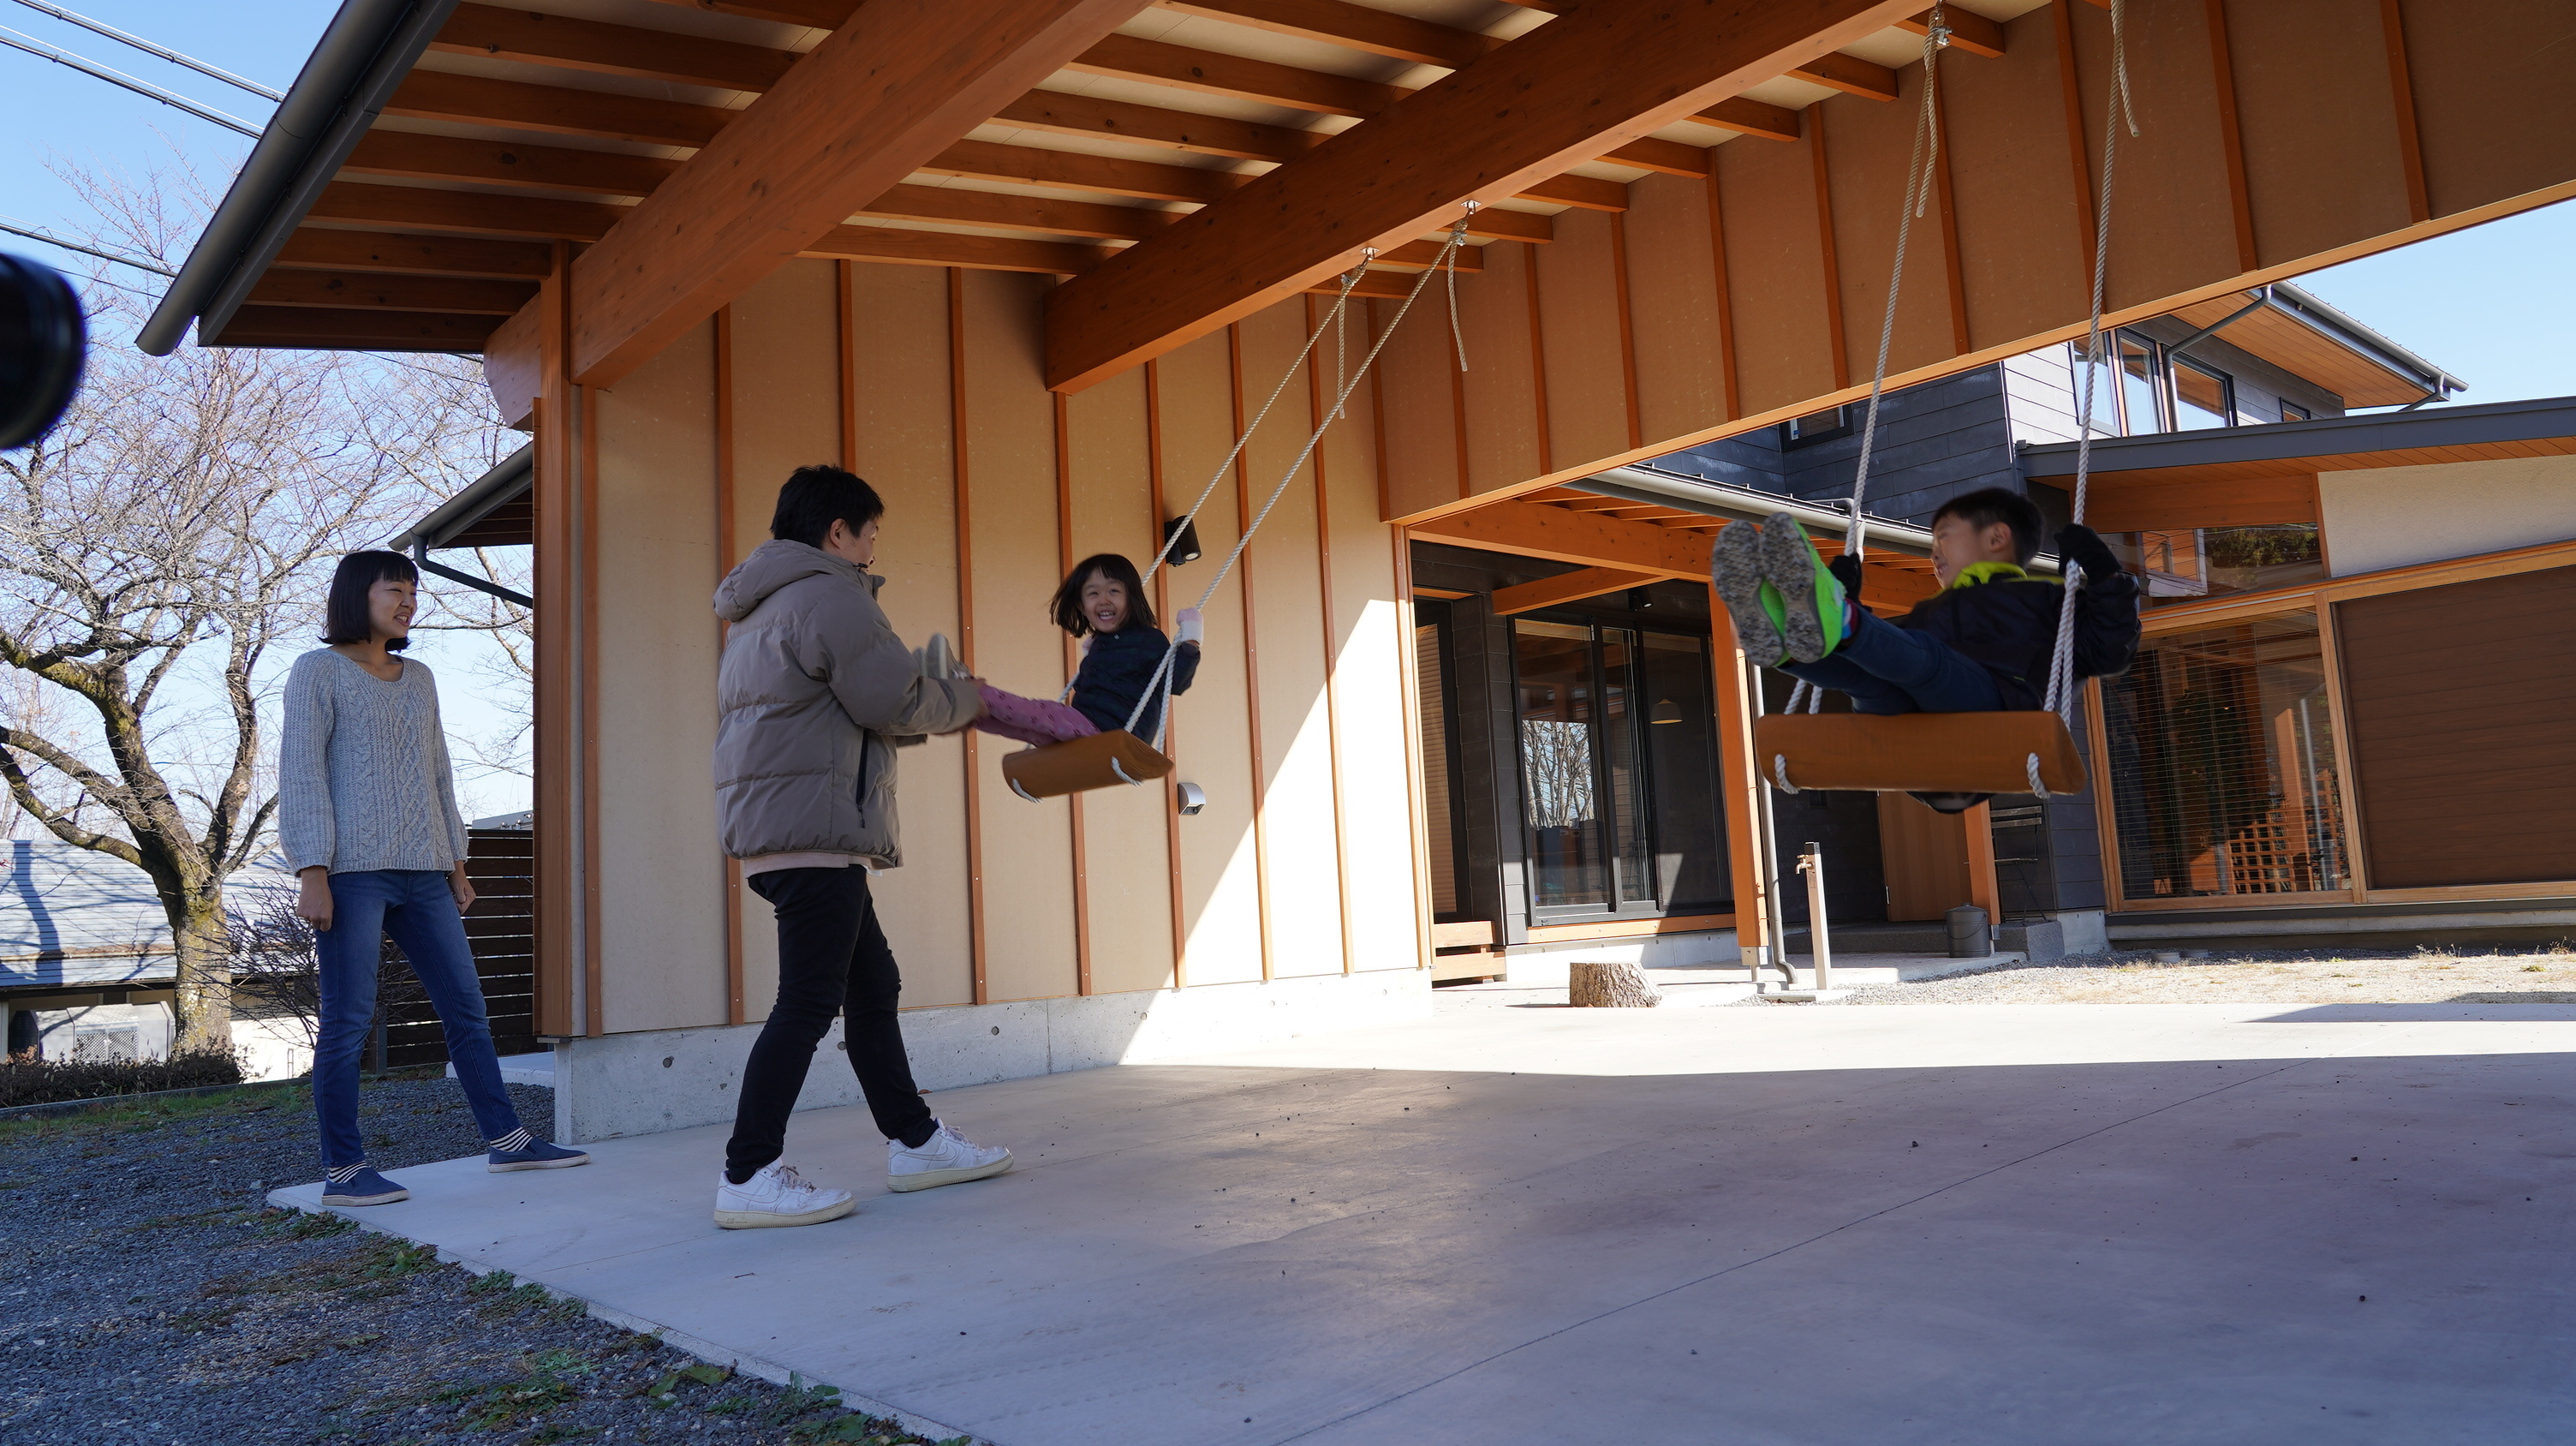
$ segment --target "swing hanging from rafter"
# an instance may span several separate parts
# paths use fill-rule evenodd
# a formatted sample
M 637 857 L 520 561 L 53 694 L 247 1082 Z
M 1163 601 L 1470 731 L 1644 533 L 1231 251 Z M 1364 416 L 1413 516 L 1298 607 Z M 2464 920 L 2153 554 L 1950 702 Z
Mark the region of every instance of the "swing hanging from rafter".
M 2089 780 L 2071 731 L 2079 688 L 2071 667 L 2077 595 L 2085 580 L 2081 567 L 2063 562 L 2065 589 L 2043 710 L 1883 715 L 1822 713 L 1822 689 L 1801 682 L 1783 713 L 1759 718 L 1754 727 L 1755 756 L 1767 780 L 1786 793 L 1815 789 L 1964 796 L 2027 793 L 2043 798 L 2080 793 Z M 1937 7 L 1924 39 L 1922 100 L 1878 354 L 1849 511 L 1847 551 L 1861 557 L 1867 520 L 1863 510 L 1911 224 L 1926 206 L 1937 149 L 1936 58 L 1950 36 Z M 2110 0 L 2117 115 L 2106 119 L 2101 187 L 2097 206 L 2091 300 L 2072 517 L 2079 524 L 2085 515 L 2095 382 L 2102 357 L 2102 332 L 2116 135 L 2123 127 L 2137 135 L 2125 67 L 2123 0 Z
M 1006 754 L 1001 762 L 1005 779 L 1016 794 L 1032 801 L 1121 784 L 1135 786 L 1170 775 L 1176 764 L 1161 748 L 1171 725 L 1171 669 L 1179 645 L 1169 646 L 1123 727 L 1083 737 Z M 1243 533 L 1195 606 L 1205 609 L 1328 430 L 1435 274 L 1447 276 L 1453 338 L 1462 372 L 1466 369 L 1463 339 L 1456 322 L 1455 257 L 1479 203 L 1469 201 L 1431 264 L 1425 268 L 1384 332 L 1347 376 L 1337 376 L 1337 389 L 1297 455 Z M 1302 366 L 1306 365 L 1328 329 L 1334 334 L 1336 373 L 1341 369 L 1348 303 L 1376 250 L 1368 248 L 1357 266 L 1343 276 L 1332 308 L 1285 371 L 1268 399 L 1245 427 L 1186 514 L 1164 528 L 1164 541 L 1140 581 L 1149 584 L 1183 537 L 1195 538 L 1195 520 Z M 1160 703 L 1154 740 L 1149 744 L 1133 731 L 1158 698 Z

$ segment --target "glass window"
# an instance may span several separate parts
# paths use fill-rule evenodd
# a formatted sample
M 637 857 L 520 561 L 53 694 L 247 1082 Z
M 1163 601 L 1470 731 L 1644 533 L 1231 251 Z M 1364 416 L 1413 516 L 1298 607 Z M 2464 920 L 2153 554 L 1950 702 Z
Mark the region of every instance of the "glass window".
M 2349 887 L 2336 751 L 2316 614 L 2303 611 L 2148 637 L 2129 673 L 2104 681 L 2102 693 L 2119 848 L 2119 886 L 2125 899 L 2240 897 L 2342 890 Z
M 1781 424 L 1781 445 L 1785 449 L 1808 445 L 1849 435 L 1853 428 L 1853 408 L 1846 406 L 1838 407 L 1800 417 Z
M 2123 330 L 2116 337 L 2116 376 L 2122 431 L 2130 435 L 2151 434 L 2168 430 L 2164 420 L 2155 343 Z
M 1459 914 L 1457 843 L 1462 831 L 1458 826 L 1458 794 L 1446 646 L 1447 612 L 1446 603 L 1417 602 L 1416 642 L 1425 820 L 1435 919 L 1448 920 Z
M 1706 646 L 1700 638 L 1623 628 L 1519 619 L 1514 624 L 1523 805 L 1533 910 L 1645 913 L 1721 901 L 1730 893 L 1715 786 L 1714 731 Z
M 2169 357 L 2174 396 L 2174 411 L 2178 431 L 2231 426 L 2233 416 L 2232 381 L 2228 376 L 2184 357 Z
M 2307 407 L 2284 401 L 2280 405 L 2280 420 L 2286 422 L 2299 422 L 2312 419 L 2312 414 Z
M 1600 834 L 1591 628 L 1522 619 L 1514 623 L 1524 815 L 1527 829 L 1533 905 L 1540 908 L 1609 903 L 1608 882 Z

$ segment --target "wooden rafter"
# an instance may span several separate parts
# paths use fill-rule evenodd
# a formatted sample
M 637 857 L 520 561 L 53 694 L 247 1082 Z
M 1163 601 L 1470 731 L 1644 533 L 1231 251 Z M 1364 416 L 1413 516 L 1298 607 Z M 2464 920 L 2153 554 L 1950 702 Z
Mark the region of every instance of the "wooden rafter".
M 509 281 L 313 270 L 275 269 L 253 286 L 248 299 L 253 305 L 369 309 L 507 317 L 514 314 L 536 294 L 535 281 Z
M 541 244 L 467 237 L 384 233 L 368 231 L 302 228 L 286 241 L 271 266 L 278 269 L 313 269 L 472 278 L 542 278 L 550 271 L 551 249 Z
M 1883 0 L 1823 0 L 1723 10 L 1716 0 L 1588 0 L 1584 7 L 1424 89 L 1390 113 L 1336 136 L 1300 162 L 1267 174 L 1049 295 L 1049 385 L 1073 391 L 1295 293 L 1350 264 L 1361 246 L 1411 238 L 1442 223 L 1464 199 L 1510 195 L 1579 161 L 1702 110 L 1914 12 Z
M 383 109 L 386 115 L 671 146 L 700 147 L 713 140 L 739 113 L 719 107 L 485 77 L 416 70 L 405 77 Z
M 232 346 L 439 352 L 479 352 L 501 319 L 485 315 L 254 305 L 239 308 L 212 344 Z
M 949 145 L 1100 40 L 1136 10 L 1136 0 L 993 0 L 966 26 L 942 0 L 869 0 L 605 236 L 571 263 L 571 373 L 582 386 L 608 386 L 811 244 L 858 207 L 902 182 Z
M 432 51 L 479 56 L 721 89 L 761 91 L 777 84 L 798 59 L 796 52 L 652 29 L 468 2 L 459 4 L 430 44 Z

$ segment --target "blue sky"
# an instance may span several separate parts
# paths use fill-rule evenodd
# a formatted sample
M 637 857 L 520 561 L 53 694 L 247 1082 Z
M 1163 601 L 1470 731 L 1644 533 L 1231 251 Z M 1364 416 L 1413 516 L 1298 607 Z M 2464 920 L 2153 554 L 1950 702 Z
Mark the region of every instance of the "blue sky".
M 2569 203 L 2315 273 L 2301 282 L 2327 300 L 2470 383 L 2465 403 L 2576 394 L 2576 353 L 2562 339 L 2576 331 L 2576 289 L 2565 281 L 2564 259 L 2576 253 L 2576 203 Z M 79 201 L 48 169 L 49 162 L 135 172 L 170 163 L 173 145 L 202 173 L 225 176 L 248 153 L 249 141 L 217 126 L 21 51 L 0 49 L 0 213 L 45 229 L 79 225 Z M 70 8 L 280 90 L 290 85 L 337 6 L 334 0 L 68 0 Z M 6 0 L 0 0 L 0 24 L 162 86 L 257 125 L 271 108 L 260 98 Z M 525 806 L 525 784 L 494 778 L 473 786 L 469 809 L 496 812 Z M 452 681 L 448 710 L 457 728 L 489 733 L 498 718 Z M 453 658 L 431 657 L 446 678 L 461 679 L 464 644 L 450 638 L 435 645 Z M 39 244 L 0 234 L 0 247 L 59 261 L 70 260 Z M 158 287 L 154 279 L 119 272 L 121 280 Z

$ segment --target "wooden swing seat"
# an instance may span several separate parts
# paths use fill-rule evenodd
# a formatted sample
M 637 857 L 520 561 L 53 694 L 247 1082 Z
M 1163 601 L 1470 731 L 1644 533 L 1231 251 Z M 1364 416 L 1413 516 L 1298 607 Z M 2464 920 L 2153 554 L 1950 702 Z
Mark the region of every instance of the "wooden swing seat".
M 1005 778 L 1015 793 L 1032 801 L 1122 784 L 1136 786 L 1167 776 L 1175 767 L 1174 761 L 1122 728 L 1005 755 L 1001 763 Z
M 2030 759 L 2037 757 L 2039 777 L 2050 796 L 2081 793 L 2088 783 L 2084 764 L 2060 717 L 2050 711 L 1919 713 L 1885 716 L 1845 713 L 1789 713 L 1761 717 L 1755 725 L 1755 757 L 1763 781 L 1777 786 L 1783 779 L 1797 789 L 1954 794 L 2030 794 Z

